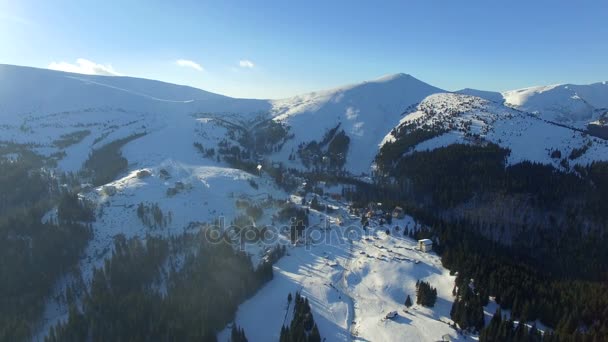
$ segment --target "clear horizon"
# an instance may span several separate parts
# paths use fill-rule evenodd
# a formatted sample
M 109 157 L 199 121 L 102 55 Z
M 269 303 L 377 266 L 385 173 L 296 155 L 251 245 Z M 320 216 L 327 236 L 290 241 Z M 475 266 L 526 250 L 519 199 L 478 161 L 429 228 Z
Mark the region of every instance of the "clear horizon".
M 183 1 L 180 5 L 138 1 L 129 2 L 107 1 L 102 6 L 75 1 L 61 0 L 55 2 L 29 1 L 12 2 L 0 0 L 0 63 L 85 73 L 139 77 L 190 86 L 233 97 L 276 99 L 375 79 L 387 74 L 406 73 L 434 86 L 451 91 L 466 88 L 494 91 L 502 91 L 533 86 L 563 83 L 586 84 L 608 80 L 608 66 L 604 60 L 608 47 L 604 42 L 608 27 L 603 18 L 608 11 L 608 3 L 599 1 L 582 1 L 575 4 L 551 2 L 525 2 L 493 3 L 474 1 L 466 5 L 448 2 L 385 2 L 379 7 L 345 2 L 293 4 L 269 2 L 262 5 L 243 2 L 200 3 L 195 1 Z

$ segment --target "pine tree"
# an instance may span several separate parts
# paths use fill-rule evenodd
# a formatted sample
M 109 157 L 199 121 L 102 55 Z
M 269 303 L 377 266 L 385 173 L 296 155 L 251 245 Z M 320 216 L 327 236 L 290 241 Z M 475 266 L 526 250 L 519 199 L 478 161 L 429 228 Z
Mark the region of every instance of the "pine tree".
M 300 293 L 296 291 L 294 304 L 293 317 L 289 327 L 282 327 L 281 329 L 280 342 L 307 342 L 309 341 L 320 342 L 321 340 L 320 334 L 317 326 L 314 320 L 308 299 L 300 295 Z
M 409 308 L 413 305 L 410 295 L 408 295 L 405 301 L 405 305 L 408 309 Z
M 315 323 L 308 337 L 308 341 L 311 342 L 321 342 L 321 338 L 319 330 L 316 324 L 317 323 Z

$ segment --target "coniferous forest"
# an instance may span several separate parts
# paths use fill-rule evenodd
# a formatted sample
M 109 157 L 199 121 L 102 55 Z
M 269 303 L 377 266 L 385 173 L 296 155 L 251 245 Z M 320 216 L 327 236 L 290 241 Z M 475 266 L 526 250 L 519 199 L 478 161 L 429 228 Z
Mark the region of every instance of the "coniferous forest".
M 91 208 L 71 190 L 73 182 L 69 175 L 62 175 L 59 182 L 56 176 L 49 173 L 45 167 L 49 161 L 28 151 L 15 160 L 0 160 L 0 341 L 18 341 L 27 339 L 32 332 L 32 324 L 42 312 L 46 297 L 50 294 L 50 289 L 62 275 L 76 270 L 77 262 L 91 235 L 89 224 L 94 218 Z M 43 220 L 44 214 L 54 206 L 58 206 L 57 215 Z
M 299 292 L 296 292 L 293 307 L 293 316 L 290 324 L 286 326 L 282 326 L 280 333 L 280 342 L 320 342 L 321 338 L 319 330 L 314 320 L 310 305 L 307 298 L 302 296 Z M 290 306 L 293 299 L 290 292 L 288 296 L 288 303 Z
M 262 285 L 272 279 L 272 263 L 266 263 L 254 268 L 248 255 L 235 251 L 230 244 L 215 244 L 206 242 L 200 233 L 187 235 L 167 241 L 159 238 L 147 237 L 145 241 L 134 239 L 128 240 L 120 236 L 116 238 L 113 255 L 105 264 L 103 268 L 95 270 L 91 287 L 84 299 L 81 311 L 76 304 L 72 305 L 68 321 L 53 328 L 46 341 L 65 341 L 156 340 L 161 341 L 178 340 L 215 341 L 217 332 L 231 322 L 238 306 Z M 237 327 L 232 333 L 238 341 L 246 341 L 246 332 Z M 189 251 L 178 259 L 173 253 L 177 250 Z M 166 284 L 166 288 L 158 289 L 162 279 Z

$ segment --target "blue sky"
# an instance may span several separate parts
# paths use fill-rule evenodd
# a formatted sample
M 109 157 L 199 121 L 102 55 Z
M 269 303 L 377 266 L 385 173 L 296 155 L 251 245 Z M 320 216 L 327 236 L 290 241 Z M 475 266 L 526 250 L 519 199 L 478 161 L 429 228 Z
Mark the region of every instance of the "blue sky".
M 0 0 L 0 63 L 66 69 L 75 66 L 89 72 L 108 71 L 104 66 L 112 66 L 111 72 L 184 84 L 232 96 L 266 98 L 276 98 L 363 81 L 398 72 L 408 73 L 430 84 L 449 90 L 467 87 L 489 90 L 505 90 L 535 85 L 559 83 L 588 83 L 608 80 L 608 1 L 451 1 L 447 0 L 395 1 L 169 1 L 134 1 Z M 77 64 L 78 58 L 90 61 Z

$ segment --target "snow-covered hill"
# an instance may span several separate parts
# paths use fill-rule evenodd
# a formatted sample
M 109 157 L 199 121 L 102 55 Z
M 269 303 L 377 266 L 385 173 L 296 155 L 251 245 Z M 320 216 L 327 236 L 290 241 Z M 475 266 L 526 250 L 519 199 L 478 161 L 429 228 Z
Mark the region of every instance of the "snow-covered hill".
M 513 109 L 479 97 L 450 93 L 433 94 L 423 100 L 416 109 L 401 120 L 397 130 L 413 125 L 417 127 L 432 127 L 446 132 L 416 145 L 413 150 L 430 150 L 456 143 L 477 144 L 489 141 L 511 150 L 508 162 L 512 164 L 527 160 L 553 165 L 558 168 L 564 168 L 560 163 L 561 159 L 568 158 L 575 149 L 583 153 L 571 159 L 570 163 L 585 165 L 595 160 L 608 160 L 608 143 L 604 140 L 586 135 L 582 132 L 548 122 L 528 113 Z M 394 130 L 384 138 L 384 143 L 395 140 Z M 560 151 L 560 157 L 551 157 L 552 151 Z
M 131 111 L 159 113 L 165 112 L 176 113 L 211 112 L 256 112 L 270 109 L 269 101 L 261 100 L 236 99 L 190 87 L 150 80 L 127 77 L 97 76 L 67 73 L 43 69 L 5 65 L 0 65 L 0 117 L 4 120 L 18 120 L 27 115 L 35 115 L 91 109 L 119 109 Z
M 597 120 L 608 111 L 608 85 L 605 81 L 593 84 L 585 85 L 561 84 L 557 85 L 531 87 L 527 88 L 509 91 L 502 93 L 506 103 L 516 108 L 538 114 L 541 118 L 552 121 L 565 123 L 579 128 L 583 128 L 589 123 Z
M 466 88 L 455 92 L 455 93 L 480 97 L 498 103 L 503 103 L 509 106 L 538 115 L 542 119 L 567 125 L 584 130 L 590 123 L 603 124 L 607 121 L 599 123 L 599 119 L 608 119 L 608 85 L 605 81 L 586 85 L 562 84 L 529 87 L 501 92 L 488 91 Z
M 234 205 L 237 199 L 251 200 L 256 203 L 269 197 L 287 198 L 287 194 L 280 190 L 267 178 L 261 178 L 233 168 L 213 158 L 204 158 L 194 146 L 194 142 L 213 148 L 228 135 L 225 122 L 246 121 L 270 108 L 269 101 L 236 99 L 192 88 L 143 79 L 81 75 L 47 70 L 1 65 L 0 70 L 0 147 L 0 157 L 14 158 L 21 150 L 13 151 L 13 145 L 28 149 L 53 162 L 47 165 L 56 167 L 58 171 L 79 173 L 92 152 L 120 139 L 131 138 L 119 150 L 128 163 L 127 168 L 108 183 L 97 187 L 84 183 L 80 195 L 96 205 L 95 215 L 97 219 L 92 225 L 93 236 L 78 267 L 82 275 L 67 274 L 58 282 L 46 306 L 35 340 L 42 340 L 50 327 L 67 317 L 67 304 L 60 299 L 67 286 L 77 279 L 89 282 L 93 267 L 99 267 L 111 255 L 114 237 L 118 234 L 142 238 L 149 234 L 168 237 L 183 234 L 193 222 L 210 223 L 222 216 L 228 224 L 242 212 Z M 137 209 L 140 204 L 160 209 L 166 221 L 162 225 L 152 227 L 138 218 Z M 257 223 L 269 223 L 273 208 L 269 213 Z M 57 211 L 52 209 L 43 219 L 51 220 Z M 252 251 L 254 260 L 258 260 L 257 251 Z
M 273 102 L 272 114 L 275 120 L 287 124 L 295 136 L 285 144 L 279 156 L 283 160 L 287 160 L 288 155 L 297 150 L 298 145 L 312 141 L 320 141 L 325 133 L 338 125 L 351 139 L 345 168 L 354 173 L 368 172 L 382 138 L 398 123 L 404 112 L 411 106 L 419 102 L 427 96 L 443 90 L 427 84 L 407 74 L 396 74 L 383 77 L 376 80 L 330 90 L 307 94 Z

